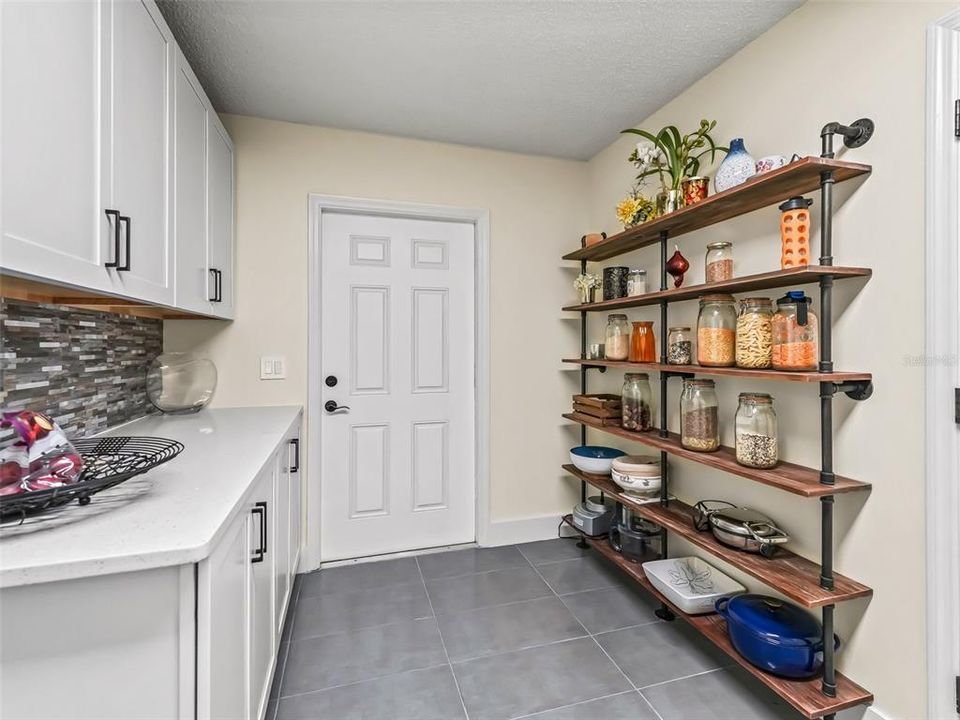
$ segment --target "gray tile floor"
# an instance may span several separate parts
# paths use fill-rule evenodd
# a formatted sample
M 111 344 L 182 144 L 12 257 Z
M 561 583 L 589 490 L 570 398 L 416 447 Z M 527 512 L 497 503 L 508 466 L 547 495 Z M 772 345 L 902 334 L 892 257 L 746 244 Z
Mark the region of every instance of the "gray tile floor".
M 571 540 L 559 539 L 517 546 L 463 550 L 333 568 L 299 576 L 280 651 L 267 720 L 424 720 L 536 718 L 540 720 L 696 720 L 703 719 L 794 720 L 799 716 L 682 622 L 661 622 L 653 615 L 654 603 L 625 576 L 589 550 L 581 552 Z

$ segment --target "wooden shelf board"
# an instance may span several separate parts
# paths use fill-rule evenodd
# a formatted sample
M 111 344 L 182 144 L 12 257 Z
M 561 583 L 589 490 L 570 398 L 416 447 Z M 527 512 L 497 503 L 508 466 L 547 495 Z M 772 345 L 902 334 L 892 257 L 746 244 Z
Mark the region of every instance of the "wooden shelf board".
M 650 583 L 639 564 L 632 563 L 614 550 L 603 539 L 595 539 L 585 536 L 586 541 L 606 559 L 628 575 L 654 597 L 668 606 L 676 616 L 693 627 L 748 672 L 806 717 L 814 719 L 873 701 L 873 695 L 840 673 L 836 673 L 837 697 L 829 697 L 822 694 L 819 677 L 800 680 L 787 679 L 768 674 L 747 662 L 734 648 L 729 640 L 725 621 L 718 614 L 698 615 L 687 615 L 677 608 Z M 563 519 L 576 531 L 569 515 Z
M 682 447 L 678 434 L 671 433 L 665 438 L 660 436 L 656 430 L 645 432 L 634 432 L 618 426 L 603 426 L 598 419 L 581 413 L 573 412 L 562 414 L 565 419 L 626 439 L 636 441 L 678 457 L 805 497 L 818 497 L 870 489 L 870 484 L 837 475 L 833 486 L 820 483 L 818 470 L 783 461 L 771 469 L 761 469 L 746 467 L 737 463 L 734 449 L 723 445 L 717 452 L 698 452 Z
M 740 185 L 709 197 L 700 202 L 609 237 L 600 243 L 563 255 L 564 260 L 578 260 L 597 261 L 607 259 L 658 242 L 661 232 L 667 232 L 670 239 L 762 208 L 777 204 L 792 197 L 819 190 L 822 172 L 832 171 L 835 182 L 842 182 L 871 172 L 871 166 L 867 165 L 817 157 L 806 157 L 783 167 L 753 177 Z
M 821 566 L 781 547 L 773 558 L 745 552 L 723 545 L 709 532 L 698 532 L 693 525 L 693 508 L 679 500 L 671 500 L 667 508 L 660 504 L 638 502 L 624 493 L 610 478 L 582 473 L 572 465 L 563 465 L 565 471 L 595 487 L 654 522 L 775 589 L 790 599 L 807 608 L 814 608 L 872 595 L 871 588 L 834 572 L 835 590 L 823 589 L 819 583 Z
M 873 379 L 871 373 L 859 372 L 843 372 L 837 371 L 828 373 L 812 372 L 791 372 L 772 370 L 755 370 L 732 367 L 709 367 L 697 365 L 673 365 L 656 362 L 652 363 L 643 363 L 609 360 L 594 360 L 575 358 L 561 359 L 565 363 L 575 364 L 591 367 L 621 368 L 628 371 L 675 372 L 691 373 L 697 375 L 732 376 L 766 380 L 808 383 L 832 382 L 869 381 Z
M 600 312 L 654 305 L 659 305 L 662 301 L 677 302 L 697 298 L 704 294 L 721 293 L 729 294 L 763 290 L 814 283 L 824 276 L 840 279 L 855 277 L 871 277 L 872 269 L 860 267 L 808 265 L 804 267 L 788 269 L 732 278 L 728 280 L 651 292 L 640 295 L 582 304 L 564 306 L 562 310 L 569 311 Z

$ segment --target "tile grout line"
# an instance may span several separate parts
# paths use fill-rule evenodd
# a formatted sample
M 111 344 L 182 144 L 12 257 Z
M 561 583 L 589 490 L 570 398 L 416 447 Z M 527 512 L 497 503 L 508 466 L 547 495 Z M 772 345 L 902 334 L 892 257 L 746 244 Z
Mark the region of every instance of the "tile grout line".
M 561 706 L 544 711 L 539 711 L 518 716 L 514 716 L 509 720 L 522 720 L 533 717 L 544 712 L 551 712 L 564 709 L 576 707 L 592 702 L 606 699 L 623 695 L 631 694 L 638 691 L 632 690 L 626 690 L 606 695 Z
M 449 663 L 438 663 L 438 664 L 404 670 L 397 672 L 391 672 L 351 681 L 337 684 L 322 688 L 300 692 L 282 696 L 283 699 L 293 698 L 316 694 L 352 686 L 418 672 L 448 667 Z M 277 700 L 282 699 L 278 696 Z
M 641 691 L 665 685 L 706 675 L 713 673 L 731 669 L 734 666 L 728 665 L 723 665 L 711 669 L 672 679 L 653 683 L 637 688 Z
M 279 712 L 280 700 L 282 696 L 284 678 L 287 667 L 293 635 L 294 625 L 296 621 L 296 611 L 303 584 L 303 579 L 297 582 L 295 573 L 292 580 L 294 587 L 291 591 L 291 596 L 287 610 L 287 616 L 284 623 L 289 623 L 290 630 L 287 640 L 283 641 L 283 632 L 284 628 L 281 628 L 281 644 L 286 646 L 283 656 L 283 661 L 280 670 L 280 676 L 278 682 L 277 696 L 273 700 L 273 704 L 274 708 L 272 717 L 267 720 L 275 720 Z
M 454 681 L 455 685 L 464 715 L 465 720 L 469 720 L 469 715 L 467 711 L 458 680 L 451 661 L 449 655 L 437 618 L 427 587 L 425 579 L 419 562 L 419 558 L 414 556 L 419 575 L 426 595 L 437 627 L 438 635 L 449 670 Z

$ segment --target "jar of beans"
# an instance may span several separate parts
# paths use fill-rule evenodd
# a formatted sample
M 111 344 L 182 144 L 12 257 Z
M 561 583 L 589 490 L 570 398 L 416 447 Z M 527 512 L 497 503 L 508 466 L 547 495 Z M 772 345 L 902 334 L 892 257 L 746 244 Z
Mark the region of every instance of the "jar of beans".
M 720 447 L 718 402 L 713 379 L 685 379 L 680 400 L 680 425 L 681 445 L 686 448 L 702 452 L 716 451 Z
M 611 360 L 627 360 L 629 355 L 630 333 L 630 325 L 625 314 L 609 314 L 605 334 L 605 358 Z
M 697 345 L 697 353 L 698 363 L 705 366 L 726 367 L 735 365 L 735 340 L 737 321 L 736 302 L 732 295 L 722 294 L 701 296 L 698 320 Z
M 667 363 L 675 365 L 688 365 L 692 364 L 693 354 L 693 348 L 692 335 L 690 327 L 685 326 L 669 327 Z
M 731 242 L 715 242 L 707 245 L 707 250 L 705 260 L 705 283 L 710 283 L 733 279 L 733 251 Z
M 772 364 L 772 328 L 773 306 L 770 299 L 757 297 L 742 299 L 736 329 L 735 360 L 737 367 L 756 369 L 770 368 Z
M 652 393 L 648 373 L 625 373 L 621 396 L 622 416 L 622 427 L 629 430 L 646 431 L 651 429 L 653 416 Z
M 803 291 L 790 291 L 777 300 L 777 310 L 772 319 L 772 365 L 774 369 L 788 371 L 815 371 L 818 367 L 819 358 L 818 335 L 818 319 L 809 307 L 812 301 Z
M 773 405 L 773 399 L 768 393 L 744 393 L 739 394 L 739 404 L 735 419 L 735 438 L 736 460 L 741 465 L 758 468 L 773 468 L 778 462 L 777 418 Z

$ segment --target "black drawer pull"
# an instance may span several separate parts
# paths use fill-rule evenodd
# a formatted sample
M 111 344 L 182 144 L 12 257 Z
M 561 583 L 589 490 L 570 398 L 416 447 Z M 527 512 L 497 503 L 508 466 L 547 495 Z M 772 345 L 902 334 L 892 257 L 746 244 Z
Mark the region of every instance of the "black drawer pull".
M 126 250 L 125 261 L 123 265 L 117 265 L 117 271 L 129 271 L 131 268 L 131 259 L 130 255 L 131 251 L 131 221 L 130 217 L 121 215 L 119 218 L 119 222 L 125 224 L 125 246 Z M 119 243 L 118 245 L 118 253 L 119 251 Z
M 288 442 L 293 446 L 294 450 L 294 464 L 289 468 L 289 472 L 294 473 L 299 472 L 300 468 L 300 453 L 299 438 L 294 438 Z
M 251 513 L 260 517 L 260 535 L 258 548 L 253 552 L 252 563 L 258 563 L 263 561 L 266 549 L 265 546 L 265 537 L 264 528 L 266 521 L 266 503 L 258 503 L 251 509 Z
M 114 260 L 104 263 L 105 267 L 111 268 L 115 268 L 119 266 L 120 246 L 120 234 L 119 219 L 120 215 L 119 211 L 111 209 L 106 209 L 104 211 L 108 218 L 112 216 L 113 218 L 114 236 Z

